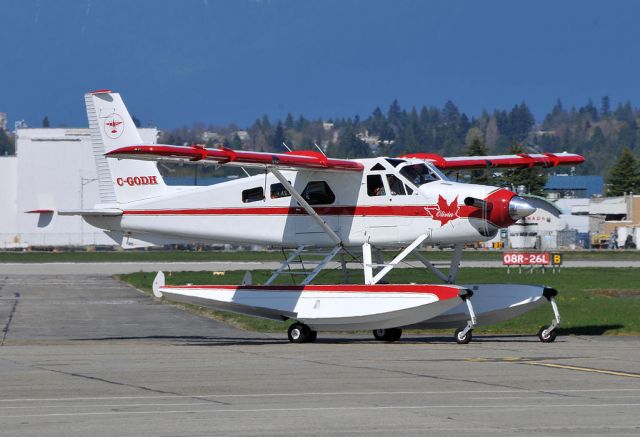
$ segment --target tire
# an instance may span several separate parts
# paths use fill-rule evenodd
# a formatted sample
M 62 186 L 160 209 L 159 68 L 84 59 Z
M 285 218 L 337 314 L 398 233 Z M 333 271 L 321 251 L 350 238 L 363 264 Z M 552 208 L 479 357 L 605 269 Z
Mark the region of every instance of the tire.
M 291 325 L 288 329 L 288 338 L 291 343 L 303 343 L 307 342 L 310 335 L 310 329 L 306 325 L 296 322 Z
M 468 330 L 466 334 L 462 335 L 464 328 L 458 328 L 460 329 L 456 329 L 454 336 L 457 343 L 460 344 L 467 344 L 471 341 L 472 337 L 472 330 Z
M 378 341 L 385 341 L 385 337 L 386 333 L 387 330 L 383 329 L 374 329 L 373 332 L 374 339 Z
M 307 341 L 307 342 L 312 343 L 310 342 L 315 342 L 317 338 L 317 331 L 309 330 L 309 335 Z
M 376 340 L 380 341 L 393 342 L 398 341 L 401 337 L 402 333 L 402 329 L 396 328 L 389 329 L 379 329 L 373 330 L 373 335 Z
M 550 331 L 547 331 L 548 328 L 544 327 L 541 327 L 537 334 L 540 341 L 544 343 L 550 343 L 554 342 L 557 336 L 556 328 Z

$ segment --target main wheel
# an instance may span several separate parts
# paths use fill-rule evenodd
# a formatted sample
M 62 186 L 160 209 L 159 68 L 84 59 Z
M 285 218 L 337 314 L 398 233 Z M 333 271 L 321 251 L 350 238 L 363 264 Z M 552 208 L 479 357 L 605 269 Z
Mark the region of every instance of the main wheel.
M 386 331 L 385 329 L 377 329 L 373 330 L 373 335 L 375 339 L 376 340 L 381 341 L 385 341 L 385 337 Z
M 394 342 L 400 339 L 402 334 L 402 330 L 398 328 L 391 328 L 389 329 L 379 329 L 373 330 L 373 335 L 375 339 L 379 341 Z
M 555 341 L 557 334 L 556 330 L 554 329 L 549 331 L 547 327 L 542 327 L 538 332 L 538 337 L 542 343 L 550 343 Z
M 308 342 L 311 335 L 311 329 L 306 325 L 296 322 L 291 325 L 288 329 L 288 338 L 290 342 L 295 343 L 303 343 Z
M 464 333 L 463 335 L 464 328 L 457 328 L 455 332 L 455 339 L 458 344 L 467 344 L 471 341 L 472 337 L 472 330 L 468 330 L 465 335 Z
M 308 342 L 315 342 L 317 338 L 317 331 L 309 330 L 309 335 L 307 341 Z

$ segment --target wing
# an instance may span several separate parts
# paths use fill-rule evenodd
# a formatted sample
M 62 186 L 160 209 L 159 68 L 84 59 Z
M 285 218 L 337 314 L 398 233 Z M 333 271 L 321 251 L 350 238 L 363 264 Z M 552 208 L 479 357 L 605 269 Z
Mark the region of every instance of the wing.
M 270 153 L 234 150 L 226 148 L 213 149 L 196 146 L 148 145 L 136 145 L 119 148 L 104 155 L 110 158 L 161 161 L 211 162 L 221 164 L 236 165 L 246 167 L 259 167 L 270 166 L 282 169 L 316 169 L 334 171 L 362 171 L 365 167 L 360 163 L 352 160 L 332 159 L 317 151 L 298 151 L 282 153 Z
M 432 162 L 438 168 L 444 170 L 491 168 L 525 168 L 539 166 L 548 168 L 560 165 L 577 165 L 583 163 L 585 159 L 580 155 L 563 152 L 563 153 L 522 154 L 512 155 L 478 156 L 443 157 L 435 154 L 419 153 L 403 155 L 401 158 L 416 158 Z

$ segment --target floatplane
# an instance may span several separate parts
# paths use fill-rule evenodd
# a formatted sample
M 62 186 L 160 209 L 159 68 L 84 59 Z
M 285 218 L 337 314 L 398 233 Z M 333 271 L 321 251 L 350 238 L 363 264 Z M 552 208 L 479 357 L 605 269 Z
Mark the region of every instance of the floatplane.
M 465 243 L 491 240 L 498 232 L 546 205 L 540 199 L 517 194 L 505 188 L 456 182 L 447 178 L 442 171 L 467 169 L 549 167 L 580 164 L 585 160 L 577 154 L 559 153 L 450 157 L 422 153 L 365 159 L 333 159 L 318 150 L 271 153 L 192 146 L 144 144 L 120 95 L 104 89 L 84 95 L 99 183 L 99 203 L 89 210 L 57 211 L 61 215 L 80 215 L 86 222 L 103 229 L 124 247 L 174 240 L 267 245 L 291 249 L 292 253 L 263 285 L 253 284 L 249 274 L 240 285 L 167 285 L 160 271 L 153 282 L 154 296 L 281 321 L 292 320 L 287 337 L 294 343 L 314 342 L 319 331 L 371 330 L 377 340 L 397 341 L 405 328 L 453 328 L 457 343 L 469 343 L 475 326 L 507 320 L 549 301 L 554 315 L 550 325 L 542 327 L 537 335 L 544 342 L 554 341 L 560 317 L 555 300 L 557 290 L 543 286 L 507 284 L 458 285 L 456 279 Z M 163 161 L 258 168 L 262 173 L 209 186 L 167 186 L 155 164 Z M 388 284 L 383 279 L 410 255 L 441 280 L 441 284 Z M 318 285 L 311 283 L 324 268 L 339 261 L 346 274 L 348 257 L 355 257 L 364 272 L 363 284 Z M 451 261 L 446 272 L 432 263 L 419 249 L 422 244 L 453 246 Z M 279 276 L 300 275 L 296 285 L 278 285 Z M 300 270 L 296 267 L 304 256 L 312 256 L 313 269 Z M 388 262 L 381 255 L 382 248 L 400 251 Z

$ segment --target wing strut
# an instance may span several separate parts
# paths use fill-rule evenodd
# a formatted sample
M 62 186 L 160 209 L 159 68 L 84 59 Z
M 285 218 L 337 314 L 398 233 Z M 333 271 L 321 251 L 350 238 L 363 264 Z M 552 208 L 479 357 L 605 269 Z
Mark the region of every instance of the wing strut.
M 421 235 L 402 251 L 388 264 L 374 264 L 371 260 L 371 246 L 367 241 L 363 246 L 363 265 L 365 273 L 365 284 L 376 284 L 382 279 L 398 264 L 419 246 L 430 234 L 426 233 Z M 373 267 L 383 267 L 374 277 L 373 273 Z
M 268 166 L 269 170 L 289 192 L 292 196 L 309 215 L 316 220 L 316 221 L 328 236 L 338 245 L 342 245 L 342 240 L 307 202 L 302 196 L 289 182 L 281 173 L 278 169 L 272 166 Z
M 458 270 L 462 256 L 464 245 L 459 243 L 454 246 L 453 258 L 449 267 L 449 272 L 448 276 L 443 273 L 428 260 L 425 256 L 418 252 L 417 247 L 413 251 L 413 255 L 420 261 L 433 273 L 446 283 L 449 284 L 455 284 Z

